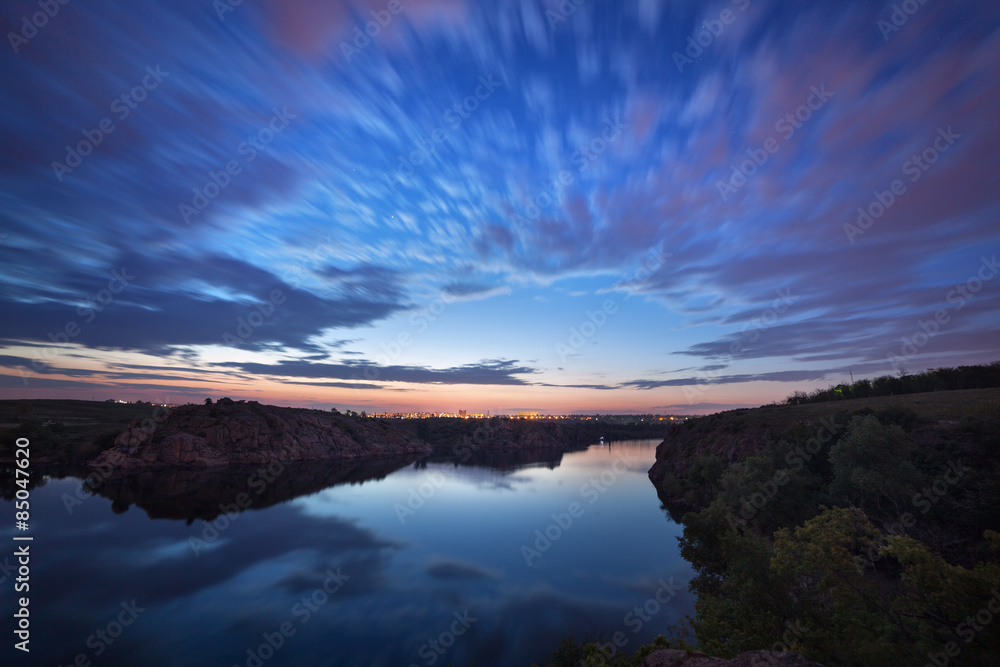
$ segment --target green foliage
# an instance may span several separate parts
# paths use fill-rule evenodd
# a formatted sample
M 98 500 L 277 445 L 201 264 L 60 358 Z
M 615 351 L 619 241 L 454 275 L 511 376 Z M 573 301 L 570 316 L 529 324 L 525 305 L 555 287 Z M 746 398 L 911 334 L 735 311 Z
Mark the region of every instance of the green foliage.
M 955 638 L 956 628 L 961 628 L 964 621 L 976 615 L 995 596 L 994 606 L 1000 601 L 1000 564 L 996 560 L 980 562 L 970 569 L 950 564 L 932 552 L 921 542 L 905 536 L 893 536 L 883 553 L 894 558 L 903 566 L 902 580 L 906 593 L 895 601 L 900 610 L 913 620 L 918 635 L 927 649 L 931 650 Z M 1000 636 L 995 627 L 977 634 L 967 633 L 968 645 L 963 652 L 967 660 L 979 654 L 983 657 L 1000 655 Z M 993 531 L 984 531 L 984 537 L 996 555 L 1000 555 L 1000 534 Z
M 693 506 L 698 506 L 711 502 L 712 497 L 710 489 L 714 487 L 725 469 L 726 465 L 719 457 L 710 453 L 704 453 L 697 456 L 681 483 L 680 495 L 684 497 L 686 502 Z
M 996 625 L 974 633 L 969 623 L 1000 590 L 1000 419 L 991 415 L 929 425 L 908 409 L 890 408 L 838 414 L 838 436 L 818 444 L 816 422 L 797 424 L 742 458 L 729 462 L 698 451 L 686 440 L 687 474 L 666 481 L 697 509 L 682 516 L 681 554 L 698 572 L 689 587 L 698 597 L 693 625 L 700 651 L 729 657 L 744 651 L 770 648 L 794 650 L 827 665 L 879 665 L 922 664 L 952 641 L 959 647 L 961 664 L 993 665 L 1000 649 Z M 800 455 L 812 441 L 809 458 Z
M 862 418 L 854 418 L 849 425 L 847 434 L 830 448 L 829 458 L 833 476 L 830 492 L 832 500 L 870 510 L 875 509 L 880 516 L 897 516 L 909 508 L 914 489 L 919 488 L 926 479 L 913 465 L 914 447 L 904 430 L 899 425 L 885 425 L 872 415 Z
M 776 532 L 772 570 L 791 578 L 793 595 L 801 623 L 806 629 L 799 641 L 803 652 L 839 663 L 875 665 L 893 664 L 894 648 L 888 638 L 895 634 L 891 621 L 882 612 L 886 603 L 866 578 L 873 570 L 873 561 L 879 550 L 880 532 L 859 509 L 831 508 L 794 529 L 785 528 Z
M 769 569 L 773 548 L 770 540 L 742 527 L 722 501 L 718 499 L 707 508 L 698 513 L 690 513 L 682 519 L 685 526 L 683 537 L 679 538 L 681 555 L 693 564 L 699 575 L 691 581 L 690 590 L 698 596 L 694 628 L 700 649 L 712 655 L 732 656 L 743 651 L 758 649 L 771 645 L 780 634 L 785 618 L 784 610 L 786 583 Z
M 865 379 L 857 381 L 852 384 L 842 384 L 830 387 L 824 390 L 818 389 L 809 394 L 797 390 L 785 400 L 787 404 L 796 405 L 881 396 L 896 395 L 927 392 L 1000 387 L 1000 360 L 987 365 L 963 366 L 952 368 L 931 369 L 915 375 L 903 374 L 896 376 L 882 376 L 869 380 Z

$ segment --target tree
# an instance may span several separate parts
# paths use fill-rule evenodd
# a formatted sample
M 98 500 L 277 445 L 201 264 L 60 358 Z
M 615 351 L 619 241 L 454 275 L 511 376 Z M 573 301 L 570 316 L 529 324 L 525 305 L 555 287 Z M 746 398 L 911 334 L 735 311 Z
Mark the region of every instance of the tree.
M 834 478 L 830 486 L 833 500 L 865 509 L 870 514 L 875 513 L 879 519 L 886 517 L 897 517 L 910 507 L 914 490 L 921 487 L 924 477 L 911 462 L 916 458 L 915 448 L 910 438 L 900 426 L 894 424 L 884 425 L 874 416 L 853 418 L 844 437 L 831 447 L 829 458 Z
M 206 398 L 204 402 L 205 405 L 211 405 L 212 403 L 212 399 L 210 398 Z
M 778 576 L 791 577 L 793 597 L 798 618 L 807 630 L 800 639 L 805 654 L 824 657 L 839 664 L 895 665 L 897 647 L 892 644 L 905 629 L 893 624 L 885 613 L 886 594 L 866 576 L 873 573 L 873 560 L 879 552 L 881 533 L 859 508 L 831 508 L 793 529 L 783 528 L 775 533 L 774 555 L 770 566 Z

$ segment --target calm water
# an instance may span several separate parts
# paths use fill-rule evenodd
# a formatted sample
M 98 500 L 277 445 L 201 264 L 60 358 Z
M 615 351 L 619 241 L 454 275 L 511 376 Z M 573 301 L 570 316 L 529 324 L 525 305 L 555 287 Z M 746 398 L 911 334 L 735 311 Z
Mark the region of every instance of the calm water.
M 32 491 L 31 664 L 71 664 L 81 654 L 94 665 L 340 665 L 526 667 L 533 661 L 543 662 L 564 636 L 588 637 L 599 631 L 622 631 L 631 651 L 694 610 L 686 585 L 693 571 L 679 556 L 676 539 L 681 530 L 665 514 L 646 475 L 657 441 L 635 441 L 562 454 L 523 455 L 476 464 L 385 462 L 348 467 L 300 465 L 272 477 L 245 470 L 212 473 L 172 472 L 104 482 L 96 495 L 83 494 L 79 478 L 54 479 Z M 10 546 L 14 507 L 3 501 L 3 542 Z M 10 579 L 2 583 L 5 619 L 14 611 Z M 252 502 L 248 511 L 218 516 L 220 503 L 233 509 Z M 14 551 L 5 546 L 0 561 Z

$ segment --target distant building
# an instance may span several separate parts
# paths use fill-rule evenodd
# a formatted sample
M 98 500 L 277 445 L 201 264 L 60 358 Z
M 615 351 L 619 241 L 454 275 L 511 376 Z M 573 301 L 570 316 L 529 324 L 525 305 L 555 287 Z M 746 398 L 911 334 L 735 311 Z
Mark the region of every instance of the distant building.
M 460 410 L 458 414 L 460 418 L 466 418 L 467 416 L 467 411 L 465 410 Z
M 537 418 L 541 415 L 539 411 L 517 411 L 517 417 L 522 418 Z

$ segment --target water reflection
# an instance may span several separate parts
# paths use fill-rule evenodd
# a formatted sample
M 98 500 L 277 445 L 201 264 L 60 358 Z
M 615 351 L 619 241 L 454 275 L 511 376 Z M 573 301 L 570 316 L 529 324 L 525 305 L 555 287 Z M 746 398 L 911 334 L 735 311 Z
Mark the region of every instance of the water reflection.
M 676 551 L 677 526 L 663 521 L 655 490 L 646 477 L 656 443 L 643 441 L 566 453 L 542 452 L 472 461 L 371 461 L 347 466 L 298 464 L 275 476 L 242 512 L 219 510 L 244 493 L 251 497 L 254 470 L 163 471 L 109 479 L 79 504 L 65 502 L 80 490 L 77 478 L 55 479 L 32 492 L 36 539 L 32 566 L 33 652 L 42 664 L 69 664 L 81 652 L 97 664 L 194 665 L 354 665 L 525 665 L 543 661 L 563 636 L 622 630 L 634 649 L 692 610 L 692 600 L 683 590 L 637 628 L 632 610 L 648 601 L 670 576 L 683 588 L 692 572 Z M 114 620 L 124 601 L 146 609 L 99 657 L 90 635 Z M 575 502 L 583 510 L 529 566 L 521 551 Z M 130 506 L 144 510 L 114 513 Z
M 378 458 L 353 461 L 298 462 L 283 464 L 236 466 L 212 469 L 163 469 L 105 475 L 99 473 L 92 488 L 94 493 L 112 501 L 112 510 L 121 514 L 134 505 L 142 509 L 151 519 L 176 519 L 212 521 L 222 514 L 264 508 L 345 484 L 363 484 L 367 481 L 381 479 L 411 464 L 416 470 L 439 469 L 437 465 L 468 468 L 467 478 L 478 473 L 487 483 L 502 484 L 507 474 L 523 468 L 538 466 L 554 469 L 560 464 L 564 451 L 543 449 L 512 452 L 476 452 L 465 458 L 449 457 L 427 458 L 410 457 Z M 95 471 L 85 468 L 72 468 L 62 471 L 62 476 L 86 477 Z
M 114 511 L 122 513 L 134 504 L 154 519 L 178 519 L 211 521 L 221 514 L 230 514 L 252 509 L 262 509 L 341 484 L 362 484 L 367 481 L 381 479 L 412 463 L 414 459 L 372 459 L 355 462 L 315 462 L 275 463 L 265 466 L 231 466 L 221 469 L 199 470 L 180 470 L 166 469 L 110 476 L 95 488 L 96 494 L 112 500 Z

